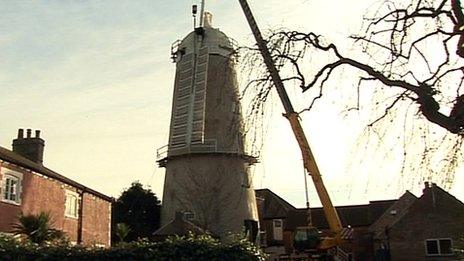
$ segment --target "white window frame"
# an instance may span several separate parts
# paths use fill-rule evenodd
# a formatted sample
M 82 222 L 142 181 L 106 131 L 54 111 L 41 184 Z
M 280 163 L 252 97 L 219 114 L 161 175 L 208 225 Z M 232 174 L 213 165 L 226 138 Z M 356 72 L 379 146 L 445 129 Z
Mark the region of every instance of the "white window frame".
M 20 172 L 15 171 L 4 167 L 2 167 L 0 172 L 2 176 L 0 183 L 0 197 L 1 201 L 7 203 L 17 205 L 21 205 L 22 199 L 22 186 L 23 174 Z M 7 190 L 6 186 L 11 182 L 11 180 L 17 181 L 15 183 L 14 192 L 15 198 L 13 201 L 11 198 L 12 193 L 11 192 L 12 187 L 8 186 L 8 190 L 10 190 L 8 198 L 7 197 Z
M 283 220 L 281 219 L 274 219 L 272 220 L 273 234 L 273 240 L 282 241 L 283 239 Z M 276 223 L 280 223 L 280 226 L 277 226 Z
M 451 244 L 451 251 L 453 248 L 453 240 L 450 238 L 438 238 L 434 239 L 427 239 L 424 241 L 426 256 L 453 256 L 454 254 L 452 250 L 451 253 L 441 253 L 440 239 L 441 240 L 449 240 Z M 433 241 L 437 243 L 438 253 L 436 254 L 431 254 L 428 252 L 427 243 L 427 242 L 432 241 Z
M 65 190 L 65 216 L 71 218 L 78 219 L 79 207 L 79 200 L 80 198 L 78 193 L 74 191 L 69 190 Z M 74 209 L 70 209 L 71 205 L 70 199 L 74 199 L 75 200 Z

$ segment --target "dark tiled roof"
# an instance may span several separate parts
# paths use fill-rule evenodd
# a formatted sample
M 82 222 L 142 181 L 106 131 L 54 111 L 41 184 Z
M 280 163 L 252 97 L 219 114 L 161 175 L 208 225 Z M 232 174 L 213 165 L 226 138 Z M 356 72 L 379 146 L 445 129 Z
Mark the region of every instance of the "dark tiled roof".
M 398 201 L 399 200 L 393 199 L 395 200 L 388 200 L 370 201 L 369 204 L 369 215 L 370 215 L 369 219 L 374 222 L 384 214 L 386 210 Z
M 462 208 L 464 207 L 464 203 L 462 202 L 454 196 L 449 193 L 434 183 L 433 183 L 429 185 L 431 186 L 426 185 L 429 186 L 425 188 L 424 187 L 423 194 L 419 199 L 421 201 L 427 201 L 427 198 L 430 202 L 428 203 L 431 205 L 434 203 L 430 203 L 437 199 L 436 197 L 438 196 L 440 200 L 444 200 L 453 202 L 455 203 L 457 207 Z
M 257 197 L 264 199 L 263 214 L 263 219 L 283 218 L 287 217 L 287 213 L 292 210 L 296 210 L 296 208 L 292 205 L 268 189 L 256 189 L 255 192 Z
M 75 187 L 88 193 L 96 196 L 107 201 L 112 201 L 114 200 L 110 197 L 101 193 L 91 189 L 66 177 L 59 174 L 47 168 L 42 165 L 25 158 L 5 148 L 0 147 L 0 160 L 2 160 L 33 171 L 62 182 L 71 186 Z
M 308 225 L 307 213 L 307 209 L 296 209 L 288 212 L 288 216 L 285 221 L 284 224 L 284 230 L 294 230 L 298 227 L 303 227 Z M 322 219 L 320 218 L 325 218 L 324 216 L 320 217 L 319 217 L 322 212 L 317 212 L 311 211 L 311 215 L 313 220 L 313 224 L 317 227 L 316 223 L 319 223 L 315 221 Z
M 339 217 L 342 223 L 343 227 L 345 227 L 349 225 L 353 227 L 368 226 L 371 224 L 369 216 L 369 205 L 356 205 L 354 206 L 336 207 Z
M 369 227 L 369 231 L 373 232 L 376 239 L 382 237 L 385 230 L 385 227 L 390 226 L 396 222 L 397 220 L 401 219 L 402 216 L 406 214 L 409 207 L 418 199 L 411 192 L 407 191 L 393 204 Z M 394 214 L 391 212 L 394 211 Z
M 378 219 L 383 212 L 393 204 L 397 200 L 390 200 L 386 201 L 372 201 L 368 204 L 364 205 L 342 206 L 335 207 L 336 209 L 343 227 L 351 226 L 352 227 L 365 227 L 369 226 Z M 308 225 L 307 218 L 307 209 L 297 209 L 288 212 L 288 216 L 285 223 L 284 228 L 286 230 L 294 230 L 295 228 Z M 311 208 L 312 221 L 314 226 L 320 229 L 328 229 L 329 227 L 322 208 Z

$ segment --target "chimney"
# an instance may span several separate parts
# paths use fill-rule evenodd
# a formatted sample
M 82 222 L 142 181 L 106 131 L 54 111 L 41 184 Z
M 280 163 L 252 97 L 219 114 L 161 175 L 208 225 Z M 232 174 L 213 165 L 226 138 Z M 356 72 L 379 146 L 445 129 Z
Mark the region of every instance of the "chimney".
M 24 137 L 24 130 L 19 128 L 17 138 L 13 140 L 12 148 L 15 153 L 37 163 L 42 165 L 43 161 L 44 144 L 44 140 L 40 138 L 40 130 L 35 130 L 35 137 L 32 137 L 32 129 L 27 129 L 26 133 L 26 137 Z
M 430 182 L 426 181 L 425 183 L 424 181 L 424 187 L 422 191 L 423 193 L 424 194 L 431 186 Z

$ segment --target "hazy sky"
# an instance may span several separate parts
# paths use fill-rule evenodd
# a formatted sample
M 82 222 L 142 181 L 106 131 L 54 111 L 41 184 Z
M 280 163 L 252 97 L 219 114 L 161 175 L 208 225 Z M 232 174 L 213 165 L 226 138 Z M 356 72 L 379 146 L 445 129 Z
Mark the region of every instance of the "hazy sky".
M 161 197 L 165 170 L 156 167 L 156 149 L 167 143 L 175 65 L 170 60 L 170 43 L 184 37 L 192 28 L 191 5 L 197 1 L 180 0 L 174 1 L 149 0 L 125 1 L 1 1 L 0 7 L 0 146 L 9 148 L 18 128 L 40 129 L 46 142 L 44 165 L 91 188 L 116 197 L 136 179 L 149 186 Z M 389 199 L 397 197 L 407 189 L 420 192 L 420 183 L 411 188 L 403 186 L 399 173 L 390 173 L 387 168 L 350 168 L 350 157 L 359 129 L 356 124 L 343 119 L 338 110 L 328 102 L 304 117 L 304 123 L 327 185 L 335 204 L 358 203 L 376 199 Z M 262 29 L 273 27 L 286 27 L 329 35 L 332 41 L 343 42 L 348 35 L 360 27 L 361 16 L 374 0 L 336 0 L 328 2 L 323 0 L 253 0 L 250 4 Z M 255 188 L 269 188 L 299 207 L 304 205 L 304 190 L 301 157 L 286 120 L 280 116 L 282 108 L 275 102 L 274 115 L 269 123 L 264 154 L 253 175 Z M 251 34 L 239 6 L 238 1 L 216 1 L 207 1 L 207 9 L 213 13 L 213 26 L 218 27 L 241 44 L 252 44 Z M 464 179 L 461 172 L 452 191 L 456 194 Z M 290 91 L 297 104 L 303 102 L 295 89 Z M 315 192 L 311 189 L 311 198 L 315 199 Z

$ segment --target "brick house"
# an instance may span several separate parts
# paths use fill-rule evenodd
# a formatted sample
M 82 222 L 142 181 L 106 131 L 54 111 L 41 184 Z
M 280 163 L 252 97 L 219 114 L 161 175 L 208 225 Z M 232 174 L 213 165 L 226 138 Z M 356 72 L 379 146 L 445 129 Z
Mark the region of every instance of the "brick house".
M 293 243 L 294 233 L 298 227 L 306 227 L 308 224 L 308 211 L 306 208 L 298 209 L 268 189 L 260 189 L 256 191 L 260 221 L 260 234 L 263 235 L 262 242 L 265 243 L 265 251 L 271 256 L 271 260 L 276 260 L 283 259 L 289 254 L 294 252 Z M 381 201 L 370 201 L 369 204 L 346 206 L 337 206 L 336 209 L 344 227 L 351 226 L 353 229 L 353 243 L 343 246 L 343 250 L 348 253 L 357 260 L 360 259 L 369 260 L 372 256 L 372 243 L 371 238 L 368 233 L 369 226 L 383 214 L 397 200 L 383 200 Z M 313 225 L 324 233 L 329 230 L 329 227 L 322 208 L 311 208 L 311 214 Z
M 289 212 L 296 210 L 295 207 L 270 190 L 268 189 L 256 189 L 255 193 L 257 200 L 257 204 L 260 228 L 259 236 L 261 245 L 265 247 L 265 251 L 270 255 L 270 261 L 282 254 L 286 254 L 285 242 L 290 242 L 291 240 L 289 233 L 284 231 L 284 224 L 288 216 Z
M 452 248 L 457 246 L 463 248 L 463 243 L 459 239 L 464 237 L 464 204 L 435 184 L 426 183 L 422 196 L 418 198 L 407 190 L 398 200 L 369 201 L 370 204 L 345 206 L 337 206 L 336 209 L 344 228 L 350 225 L 353 229 L 353 240 L 339 247 L 338 251 L 345 255 L 347 260 L 456 260 L 457 256 L 453 255 Z M 308 213 L 307 209 L 297 209 L 268 189 L 256 190 L 260 222 L 261 235 L 265 235 L 265 251 L 271 255 L 271 260 L 287 260 L 289 254 L 294 253 L 292 243 L 295 230 L 299 227 L 307 227 Z M 312 223 L 324 234 L 329 228 L 322 208 L 311 208 Z
M 93 190 L 47 168 L 43 164 L 44 140 L 40 138 L 40 131 L 35 131 L 35 137 L 30 136 L 32 130 L 28 129 L 24 138 L 24 131 L 20 128 L 17 139 L 13 139 L 13 151 L 0 147 L 0 233 L 8 233 L 12 232 L 12 226 L 17 220 L 18 214 L 37 214 L 43 211 L 50 213 L 54 228 L 64 231 L 71 242 L 79 244 L 103 246 L 109 247 L 110 243 L 111 219 L 111 206 L 112 198 Z
M 462 243 L 460 239 L 464 237 L 464 204 L 460 201 L 433 183 L 426 182 L 424 187 L 422 196 L 418 198 L 407 192 L 376 222 L 372 225 L 370 229 L 373 233 L 377 260 L 455 260 L 458 258 L 454 254 L 452 249 L 457 246 L 462 248 Z

